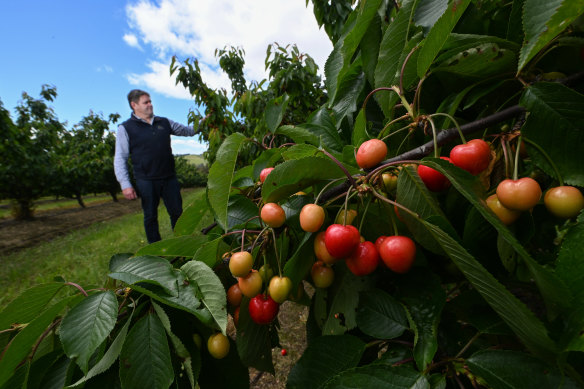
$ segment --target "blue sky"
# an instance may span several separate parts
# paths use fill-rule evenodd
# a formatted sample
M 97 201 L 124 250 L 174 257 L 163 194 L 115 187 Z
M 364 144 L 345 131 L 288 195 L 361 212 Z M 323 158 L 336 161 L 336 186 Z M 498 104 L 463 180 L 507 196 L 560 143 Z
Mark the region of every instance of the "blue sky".
M 156 114 L 187 124 L 188 111 L 197 109 L 184 88 L 174 85 L 174 78 L 169 75 L 170 58 L 175 54 L 179 59 L 196 58 L 200 61 L 204 80 L 210 86 L 230 90 L 227 78 L 217 70 L 214 50 L 227 46 L 237 46 L 245 49 L 246 73 L 247 81 L 265 79 L 264 66 L 266 47 L 275 41 L 282 45 L 297 44 L 300 51 L 310 54 L 319 65 L 321 73 L 332 46 L 323 30 L 319 30 L 310 7 L 306 8 L 305 0 L 99 0 L 20 0 L 3 2 L 1 7 L 0 42 L 3 54 L 0 63 L 0 98 L 5 108 L 12 112 L 20 100 L 23 91 L 38 99 L 43 83 L 57 87 L 58 96 L 51 105 L 60 121 L 66 122 L 69 129 L 92 111 L 107 118 L 110 113 L 119 113 L 124 121 L 131 114 L 126 98 L 129 90 L 136 88 L 150 91 Z M 195 138 L 173 138 L 173 151 L 177 154 L 200 154 L 207 148 Z

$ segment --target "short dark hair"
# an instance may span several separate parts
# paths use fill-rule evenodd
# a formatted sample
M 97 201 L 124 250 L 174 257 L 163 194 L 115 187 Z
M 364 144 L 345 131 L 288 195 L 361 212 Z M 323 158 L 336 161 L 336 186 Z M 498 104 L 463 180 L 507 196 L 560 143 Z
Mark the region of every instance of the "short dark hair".
M 145 95 L 150 96 L 149 93 L 142 90 L 136 89 L 134 89 L 129 92 L 127 96 L 129 105 L 132 109 L 131 102 L 138 103 L 141 97 L 141 96 Z

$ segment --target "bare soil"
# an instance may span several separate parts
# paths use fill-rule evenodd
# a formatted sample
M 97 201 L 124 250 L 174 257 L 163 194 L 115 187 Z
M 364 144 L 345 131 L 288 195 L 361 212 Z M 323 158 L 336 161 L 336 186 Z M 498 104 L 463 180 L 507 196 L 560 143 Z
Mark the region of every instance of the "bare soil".
M 88 204 L 86 208 L 79 207 L 68 209 L 37 211 L 33 220 L 21 221 L 10 219 L 0 220 L 0 257 L 56 238 L 89 226 L 94 223 L 114 219 L 124 215 L 141 211 L 140 202 L 120 198 L 117 203 L 110 200 L 100 203 Z M 250 373 L 250 387 L 256 389 L 277 389 L 284 388 L 289 371 L 301 355 L 306 347 L 306 339 L 305 326 L 308 315 L 308 307 L 287 301 L 281 305 L 278 317 L 280 325 L 279 337 L 282 345 L 287 351 L 286 355 L 282 355 L 281 349 L 272 349 L 272 356 L 275 367 L 276 374 L 263 373 L 251 368 Z M 310 285 L 306 284 L 306 290 L 310 295 L 313 291 Z M 233 333 L 232 324 L 229 332 Z

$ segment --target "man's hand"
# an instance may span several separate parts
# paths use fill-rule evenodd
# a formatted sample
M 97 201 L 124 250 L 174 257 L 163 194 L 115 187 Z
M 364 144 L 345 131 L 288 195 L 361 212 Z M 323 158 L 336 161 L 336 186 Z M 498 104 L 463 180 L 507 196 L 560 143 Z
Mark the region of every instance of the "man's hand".
M 123 191 L 122 191 L 125 198 L 129 200 L 133 200 L 137 198 L 136 192 L 135 191 L 133 187 L 128 187 L 130 188 L 123 189 Z

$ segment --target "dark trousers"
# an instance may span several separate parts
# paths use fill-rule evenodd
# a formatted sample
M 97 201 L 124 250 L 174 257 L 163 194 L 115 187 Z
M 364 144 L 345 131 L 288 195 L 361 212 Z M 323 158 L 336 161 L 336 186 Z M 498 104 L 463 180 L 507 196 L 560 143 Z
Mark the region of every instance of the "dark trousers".
M 151 243 L 161 240 L 158 222 L 158 207 L 160 202 L 160 198 L 162 198 L 170 218 L 172 229 L 174 229 L 176 222 L 182 213 L 182 198 L 180 192 L 180 184 L 175 176 L 167 179 L 151 180 L 136 179 L 136 184 L 138 193 L 141 199 L 141 203 L 144 217 L 144 226 L 148 242 Z

